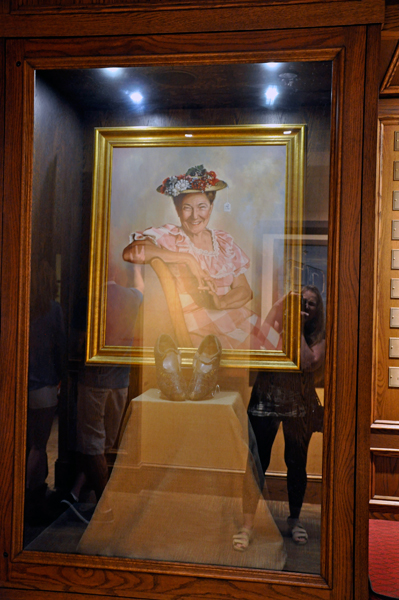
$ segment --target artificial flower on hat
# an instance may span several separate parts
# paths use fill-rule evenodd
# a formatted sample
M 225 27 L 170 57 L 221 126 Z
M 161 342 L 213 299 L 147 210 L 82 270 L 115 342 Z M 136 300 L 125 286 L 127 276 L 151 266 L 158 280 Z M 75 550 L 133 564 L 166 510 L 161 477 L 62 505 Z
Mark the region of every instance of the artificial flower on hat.
M 207 171 L 202 164 L 197 166 L 190 167 L 184 175 L 171 176 L 165 179 L 157 189 L 158 192 L 168 196 L 175 197 L 183 193 L 196 193 L 200 192 L 204 193 L 210 191 L 217 191 L 225 188 L 228 185 L 223 181 L 218 179 L 214 171 Z

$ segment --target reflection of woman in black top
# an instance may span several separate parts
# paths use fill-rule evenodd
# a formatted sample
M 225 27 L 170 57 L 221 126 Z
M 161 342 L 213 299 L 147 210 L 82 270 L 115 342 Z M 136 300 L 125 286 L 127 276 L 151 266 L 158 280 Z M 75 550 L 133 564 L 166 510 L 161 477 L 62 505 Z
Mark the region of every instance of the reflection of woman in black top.
M 263 474 L 269 466 L 272 447 L 281 421 L 282 422 L 285 445 L 284 457 L 287 468 L 287 487 L 290 513 L 288 521 L 293 541 L 297 544 L 306 544 L 308 535 L 299 518 L 307 483 L 306 465 L 308 448 L 312 432 L 310 421 L 311 417 L 311 409 L 318 401 L 314 383 L 314 372 L 324 364 L 325 342 L 323 302 L 319 290 L 314 286 L 305 286 L 302 291 L 301 372 L 259 372 L 254 385 L 248 409 L 249 420 L 255 436 Z M 237 550 L 243 550 L 248 546 L 251 536 L 256 506 L 251 506 L 253 500 L 246 500 L 244 492 L 244 524 L 242 530 L 235 536 L 233 544 Z M 284 299 L 282 299 L 273 306 L 267 318 L 278 332 L 282 331 Z

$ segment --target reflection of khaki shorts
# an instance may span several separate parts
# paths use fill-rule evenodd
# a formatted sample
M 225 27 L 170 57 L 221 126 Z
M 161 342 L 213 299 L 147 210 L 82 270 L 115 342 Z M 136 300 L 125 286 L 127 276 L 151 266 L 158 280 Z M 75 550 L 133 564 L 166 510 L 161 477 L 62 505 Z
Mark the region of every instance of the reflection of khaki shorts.
M 116 440 L 127 399 L 128 392 L 128 388 L 112 389 L 96 388 L 78 384 L 77 421 L 77 450 L 83 454 L 96 455 L 103 454 L 109 451 L 114 445 Z
M 39 409 L 52 407 L 57 406 L 58 402 L 58 386 L 46 386 L 35 390 L 28 391 L 28 405 L 30 409 Z

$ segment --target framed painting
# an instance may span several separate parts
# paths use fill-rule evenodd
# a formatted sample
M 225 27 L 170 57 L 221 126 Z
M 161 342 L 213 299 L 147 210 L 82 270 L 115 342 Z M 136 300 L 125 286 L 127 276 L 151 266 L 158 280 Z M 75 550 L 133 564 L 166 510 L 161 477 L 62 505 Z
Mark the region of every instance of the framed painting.
M 202 339 L 209 334 L 217 335 L 223 349 L 221 365 L 261 369 L 299 370 L 302 211 L 304 187 L 305 126 L 250 125 L 246 126 L 186 128 L 99 128 L 95 130 L 87 346 L 87 362 L 103 364 L 154 364 L 154 345 L 161 334 L 171 334 L 181 351 L 183 364 L 189 364 Z M 270 252 L 269 236 L 278 241 Z M 276 276 L 280 297 L 275 298 Z

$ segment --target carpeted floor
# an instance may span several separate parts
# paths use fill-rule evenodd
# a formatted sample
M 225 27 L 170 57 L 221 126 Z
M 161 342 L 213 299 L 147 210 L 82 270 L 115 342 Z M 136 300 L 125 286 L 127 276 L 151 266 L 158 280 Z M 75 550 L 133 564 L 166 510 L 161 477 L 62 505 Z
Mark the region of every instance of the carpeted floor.
M 370 599 L 388 598 L 391 599 L 399 599 L 399 522 L 376 519 L 370 519 L 369 524 L 369 575 L 371 590 Z

